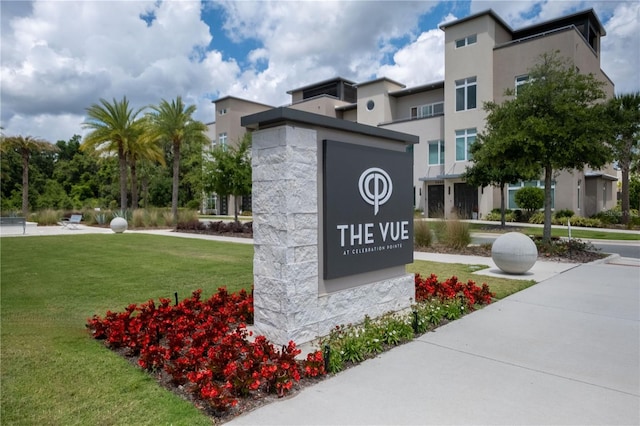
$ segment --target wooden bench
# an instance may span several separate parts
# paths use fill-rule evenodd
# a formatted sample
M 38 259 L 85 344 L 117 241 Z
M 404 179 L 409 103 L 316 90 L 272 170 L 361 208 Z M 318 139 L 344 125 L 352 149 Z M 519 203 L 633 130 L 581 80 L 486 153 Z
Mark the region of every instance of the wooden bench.
M 22 217 L 0 217 L 0 226 L 19 226 L 21 225 L 23 229 L 23 234 L 27 233 L 26 232 L 26 219 Z
M 68 218 L 62 219 L 59 224 L 66 228 L 71 229 L 78 229 L 78 227 L 77 227 L 80 223 L 82 219 L 82 215 L 80 214 L 73 214 Z

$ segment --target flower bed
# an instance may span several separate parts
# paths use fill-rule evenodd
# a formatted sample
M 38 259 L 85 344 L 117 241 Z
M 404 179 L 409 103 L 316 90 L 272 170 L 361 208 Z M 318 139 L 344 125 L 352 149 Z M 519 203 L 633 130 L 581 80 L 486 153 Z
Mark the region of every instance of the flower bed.
M 224 289 L 220 289 L 207 301 L 201 300 L 201 290 L 195 291 L 191 297 L 173 306 L 170 299 L 161 298 L 158 307 L 152 300 L 139 306 L 134 304 L 129 305 L 123 313 L 107 312 L 104 318 L 95 315 L 87 324 L 94 338 L 103 339 L 110 349 L 119 349 L 126 357 L 136 357 L 139 366 L 151 372 L 162 371 L 168 375 L 173 385 L 182 387 L 197 398 L 203 406 L 219 414 L 236 405 L 239 399 L 259 392 L 274 393 L 281 397 L 303 376 L 313 377 L 324 373 L 321 354 L 310 354 L 305 362 L 299 362 L 294 359 L 300 352 L 293 341 L 279 351 L 263 336 L 254 337 L 246 328 L 246 323 L 253 320 L 253 297 L 244 291 L 231 295 Z
M 339 371 L 345 362 L 357 363 L 389 347 L 403 343 L 445 320 L 455 319 L 476 306 L 491 302 L 492 295 L 485 283 L 481 288 L 471 281 L 465 284 L 453 277 L 440 284 L 434 274 L 425 279 L 416 274 L 416 304 L 412 316 L 405 318 L 389 315 L 375 321 L 366 319 L 361 332 L 351 326 L 340 326 L 326 339 L 321 340 L 325 352 L 332 354 L 325 360 L 322 351 L 311 352 L 303 361 L 295 359 L 301 352 L 293 341 L 279 350 L 263 336 L 254 336 L 245 326 L 253 321 L 253 296 L 244 290 L 232 295 L 222 288 L 208 300 L 201 300 L 201 290 L 195 291 L 191 297 L 175 304 L 169 299 L 161 298 L 158 305 L 152 300 L 140 305 L 131 304 L 121 314 L 108 311 L 104 317 L 94 316 L 86 324 L 94 338 L 104 340 L 106 346 L 133 360 L 142 368 L 154 374 L 174 391 L 178 389 L 196 404 L 212 416 L 226 416 L 239 402 L 256 401 L 270 394 L 280 397 L 289 392 L 300 380 L 310 382 L 326 373 L 326 365 L 331 373 Z

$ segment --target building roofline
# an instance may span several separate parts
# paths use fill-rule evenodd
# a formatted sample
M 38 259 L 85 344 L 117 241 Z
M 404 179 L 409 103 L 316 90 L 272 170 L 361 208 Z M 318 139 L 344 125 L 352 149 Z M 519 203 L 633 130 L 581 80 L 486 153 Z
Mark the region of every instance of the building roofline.
M 399 97 L 415 94 L 428 91 L 437 89 L 444 88 L 444 81 L 439 81 L 412 87 L 407 88 L 396 91 L 390 92 L 389 93 L 390 96 Z
M 215 104 L 222 101 L 227 100 L 237 100 L 243 102 L 250 103 L 271 108 L 274 108 L 274 106 L 242 98 L 234 96 L 228 95 L 227 95 L 212 101 L 211 102 Z
M 298 91 L 304 90 L 321 85 L 333 82 L 337 82 L 340 81 L 348 83 L 352 85 L 353 85 L 357 84 L 355 82 L 344 78 L 339 76 L 335 77 L 324 80 L 310 84 L 304 86 L 289 90 L 285 93 L 290 94 L 291 94 Z
M 449 27 L 456 25 L 487 15 L 491 16 L 495 20 L 511 33 L 513 33 L 513 29 L 492 9 L 488 9 L 468 16 L 460 19 L 441 24 L 439 27 L 442 31 Z
M 355 84 L 355 87 L 359 88 L 360 87 L 384 81 L 387 81 L 400 86 L 404 88 L 407 86 L 405 85 L 392 79 L 385 77 L 381 77 L 379 78 L 378 78 L 360 83 Z
M 504 21 L 492 8 L 457 20 L 441 24 L 439 28 L 444 31 L 446 28 L 466 22 L 480 17 L 486 15 L 490 16 L 504 27 L 513 35 L 521 32 L 530 31 L 536 27 L 548 25 L 558 21 L 569 20 L 584 15 L 591 15 L 595 20 L 598 25 L 598 29 L 601 36 L 605 36 L 606 32 L 601 22 L 593 8 L 572 13 L 574 14 L 560 16 L 560 17 L 543 21 L 515 30 Z
M 285 107 L 279 107 L 273 109 L 254 114 L 241 117 L 241 125 L 246 128 L 252 130 L 267 128 L 285 123 L 297 123 L 305 125 L 324 127 L 349 132 L 357 133 L 362 135 L 388 139 L 408 145 L 416 144 L 420 141 L 417 135 L 404 133 L 345 120 Z
M 595 21 L 598 25 L 598 29 L 600 36 L 605 36 L 606 32 L 604 27 L 593 8 L 590 9 L 582 10 L 569 15 L 564 15 L 557 18 L 539 22 L 525 27 L 519 28 L 513 32 L 516 34 L 522 32 L 527 32 L 540 26 L 545 26 L 551 24 L 555 22 L 568 21 L 572 20 L 574 18 L 585 15 L 590 15 Z
M 357 109 L 357 103 L 356 103 L 345 104 L 347 105 L 336 106 L 335 109 L 337 111 L 345 111 L 355 109 Z

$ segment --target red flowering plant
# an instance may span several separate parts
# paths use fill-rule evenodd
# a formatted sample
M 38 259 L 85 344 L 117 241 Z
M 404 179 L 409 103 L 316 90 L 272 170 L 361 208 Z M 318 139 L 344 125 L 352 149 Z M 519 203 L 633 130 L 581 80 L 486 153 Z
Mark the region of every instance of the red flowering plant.
M 455 275 L 443 282 L 439 282 L 437 276 L 433 274 L 424 279 L 420 274 L 415 274 L 415 281 L 416 301 L 419 302 L 428 300 L 434 298 L 440 299 L 442 301 L 458 298 L 462 298 L 469 309 L 473 310 L 475 305 L 483 305 L 491 303 L 493 295 L 489 287 L 485 282 L 479 287 L 474 281 L 470 280 L 466 283 L 460 282 Z
M 314 377 L 325 373 L 321 352 L 310 354 L 304 362 L 294 359 L 300 352 L 293 341 L 279 351 L 263 336 L 254 336 L 246 328 L 246 322 L 253 322 L 253 296 L 245 291 L 231 294 L 222 288 L 208 300 L 201 300 L 201 290 L 194 291 L 192 296 L 172 307 L 170 299 L 161 298 L 158 306 L 151 300 L 139 306 L 133 304 L 128 306 L 122 314 L 108 311 L 104 318 L 94 315 L 87 324 L 94 338 L 105 340 L 105 344 L 112 349 L 125 349 L 125 356 L 135 357 L 142 368 L 149 371 L 162 371 L 168 374 L 174 385 L 180 385 L 216 411 L 225 411 L 237 405 L 239 399 L 260 391 L 276 393 L 279 397 L 285 395 L 301 377 Z

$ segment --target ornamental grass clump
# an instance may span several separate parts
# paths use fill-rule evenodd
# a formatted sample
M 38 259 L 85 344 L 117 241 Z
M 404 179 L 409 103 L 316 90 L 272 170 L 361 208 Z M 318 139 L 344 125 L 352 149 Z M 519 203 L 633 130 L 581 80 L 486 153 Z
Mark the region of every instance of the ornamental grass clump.
M 446 246 L 456 250 L 459 250 L 467 247 L 472 242 L 469 224 L 467 223 L 456 219 L 446 221 L 444 232 L 443 241 Z
M 431 229 L 428 222 L 423 220 L 414 220 L 414 242 L 416 247 L 431 247 L 433 240 L 433 235 L 432 237 Z

